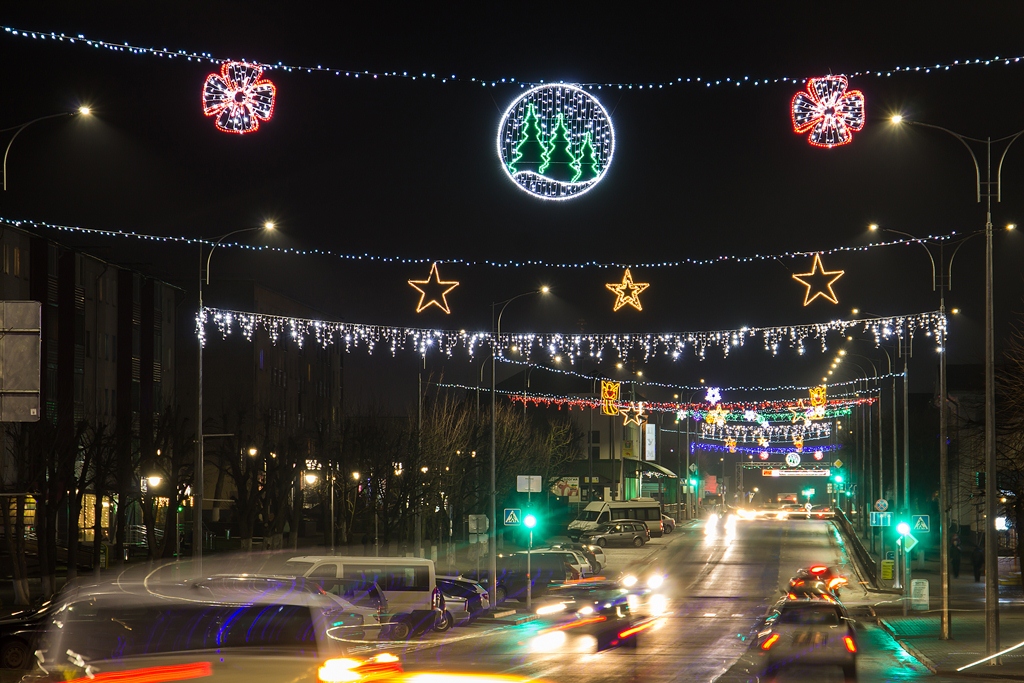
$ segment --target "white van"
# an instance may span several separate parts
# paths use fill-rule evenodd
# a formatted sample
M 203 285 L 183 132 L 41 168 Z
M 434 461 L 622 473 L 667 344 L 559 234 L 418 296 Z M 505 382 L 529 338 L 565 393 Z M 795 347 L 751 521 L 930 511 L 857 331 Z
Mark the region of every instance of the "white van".
M 629 501 L 597 501 L 589 503 L 576 519 L 568 524 L 568 536 L 574 541 L 578 541 L 584 531 L 596 528 L 599 524 L 627 519 L 643 521 L 648 528 L 652 537 L 659 537 L 663 535 L 662 510 L 660 503 L 652 498 L 639 498 Z
M 285 572 L 312 580 L 329 592 L 352 601 L 354 597 L 373 589 L 374 582 L 383 591 L 387 601 L 389 613 L 381 616 L 391 627 L 387 633 L 393 639 L 404 640 L 432 629 L 438 612 L 439 593 L 436 588 L 435 562 L 427 559 L 403 557 L 326 556 L 298 556 L 285 561 Z

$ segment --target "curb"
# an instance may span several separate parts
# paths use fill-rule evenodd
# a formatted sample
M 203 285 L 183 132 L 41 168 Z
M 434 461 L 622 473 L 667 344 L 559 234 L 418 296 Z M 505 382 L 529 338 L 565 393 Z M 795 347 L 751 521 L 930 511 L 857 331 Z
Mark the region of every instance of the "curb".
M 873 607 L 869 607 L 870 612 L 880 626 L 906 651 L 934 674 L 939 674 L 940 670 L 935 663 L 918 649 L 904 639 L 900 638 L 889 624 L 885 618 L 878 617 Z

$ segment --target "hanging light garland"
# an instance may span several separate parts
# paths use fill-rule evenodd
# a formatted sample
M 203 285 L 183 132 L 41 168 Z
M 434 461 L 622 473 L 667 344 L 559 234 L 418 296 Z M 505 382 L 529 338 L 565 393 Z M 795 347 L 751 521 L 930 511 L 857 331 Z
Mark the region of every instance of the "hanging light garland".
M 825 351 L 829 334 L 847 335 L 855 330 L 873 337 L 876 344 L 891 337 L 912 338 L 916 332 L 931 336 L 945 330 L 946 317 L 938 312 L 855 320 L 836 320 L 824 323 L 770 327 L 754 327 L 706 332 L 585 334 L 581 333 L 514 333 L 502 335 L 495 346 L 500 349 L 515 345 L 529 355 L 534 348 L 542 349 L 552 357 L 567 356 L 572 363 L 581 358 L 601 359 L 608 348 L 621 358 L 627 358 L 639 348 L 646 360 L 658 354 L 678 359 L 689 346 L 698 358 L 704 358 L 709 348 L 717 348 L 727 357 L 733 347 L 744 347 L 748 341 L 759 340 L 765 349 L 776 356 L 782 347 L 796 348 L 802 354 L 808 341 L 818 342 Z M 204 307 L 197 315 L 197 335 L 205 343 L 207 325 L 212 324 L 226 338 L 236 329 L 251 342 L 257 329 L 264 329 L 275 344 L 285 335 L 301 347 L 309 336 L 325 347 L 339 342 L 347 352 L 363 346 L 371 353 L 382 345 L 394 354 L 401 350 L 414 350 L 422 356 L 434 349 L 450 357 L 458 347 L 473 356 L 479 346 L 493 341 L 493 333 L 403 327 L 330 321 Z
M 734 452 L 759 455 L 760 460 L 768 460 L 770 455 L 787 455 L 795 451 L 792 446 L 784 447 L 780 446 L 752 447 L 741 446 L 737 445 Z M 691 453 L 697 450 L 715 452 L 732 452 L 726 444 L 693 441 L 690 446 Z M 840 450 L 844 447 L 840 444 L 824 444 L 815 446 L 815 452 L 827 452 Z
M 688 258 L 674 261 L 632 263 L 588 261 L 576 262 L 552 262 L 540 260 L 510 261 L 481 260 L 457 258 L 410 258 L 367 254 L 345 254 L 326 249 L 301 249 L 230 242 L 220 242 L 217 247 L 304 256 L 329 256 L 349 261 L 411 265 L 420 264 L 483 266 L 502 268 L 608 269 L 641 268 L 677 268 L 687 266 L 705 266 L 726 263 L 748 263 L 786 259 L 801 259 L 814 256 L 867 251 L 875 248 L 911 244 L 944 243 L 962 236 L 955 232 L 951 234 L 908 239 L 897 239 L 858 246 L 844 246 L 831 249 L 773 254 L 758 254 L 746 256 L 726 255 L 703 259 Z M 63 225 L 28 219 L 12 219 L 0 217 L 0 223 L 22 228 L 53 230 L 63 232 L 133 239 L 163 243 L 199 244 L 213 246 L 215 240 L 181 236 L 166 236 L 137 232 Z
M 512 77 L 486 78 L 439 74 L 421 71 L 374 71 L 341 68 L 321 65 L 291 65 L 279 61 L 275 64 L 261 63 L 265 69 L 289 72 L 314 73 L 354 79 L 386 79 L 427 80 L 442 83 L 458 82 L 491 87 L 506 85 L 524 88 L 544 84 L 543 80 L 522 80 Z M 54 32 L 26 30 L 4 25 L 3 32 L 11 36 L 78 45 L 132 55 L 147 55 L 166 59 L 215 64 L 237 60 L 215 56 L 209 52 L 138 46 L 123 42 L 115 42 L 88 38 L 82 34 L 69 35 Z M 678 77 L 674 79 L 620 82 L 588 82 L 577 85 L 586 89 L 659 90 L 687 84 L 707 88 L 718 86 L 738 87 L 777 84 L 804 84 L 811 77 L 755 77 L 745 75 L 732 77 L 709 79 L 700 76 Z M 1008 57 L 993 56 L 945 62 L 891 67 L 884 69 L 864 69 L 847 72 L 846 77 L 868 76 L 886 78 L 902 74 L 944 72 L 958 67 L 1000 65 L 1015 65 L 1024 60 L 1024 56 Z
M 767 438 L 769 442 L 786 441 L 797 438 L 807 439 L 828 438 L 831 433 L 831 422 L 817 422 L 810 425 L 777 424 L 743 425 L 728 425 L 716 423 L 710 424 L 706 422 L 701 425 L 701 438 L 712 440 L 721 440 L 734 439 L 744 442 L 756 443 L 762 437 Z

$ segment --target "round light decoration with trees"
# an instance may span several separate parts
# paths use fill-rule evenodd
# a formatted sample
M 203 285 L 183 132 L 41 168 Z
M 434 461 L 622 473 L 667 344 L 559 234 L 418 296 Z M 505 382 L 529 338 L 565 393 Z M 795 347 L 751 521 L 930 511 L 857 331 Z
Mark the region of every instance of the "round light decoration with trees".
M 551 200 L 564 200 L 584 194 L 600 181 L 611 162 L 614 149 L 614 133 L 610 117 L 599 101 L 590 94 L 575 86 L 558 84 L 539 86 L 528 91 L 510 105 L 501 120 L 497 138 L 497 151 L 503 167 L 511 180 L 525 191 L 539 198 Z

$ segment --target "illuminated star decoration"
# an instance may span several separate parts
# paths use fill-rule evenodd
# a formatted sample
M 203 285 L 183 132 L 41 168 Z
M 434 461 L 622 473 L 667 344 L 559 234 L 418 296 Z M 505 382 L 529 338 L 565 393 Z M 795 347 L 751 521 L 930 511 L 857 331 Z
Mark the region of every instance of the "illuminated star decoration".
M 832 288 L 833 284 L 844 275 L 844 270 L 832 271 L 825 271 L 821 262 L 820 254 L 815 254 L 811 272 L 791 275 L 792 277 L 807 287 L 803 306 L 807 306 L 819 296 L 834 304 L 838 304 L 838 300 Z M 829 278 L 824 287 L 816 290 L 812 282 L 806 278 L 822 277 Z
M 793 445 L 797 452 L 802 452 L 804 443 L 802 436 L 795 435 L 792 437 Z
M 639 294 L 649 287 L 649 283 L 638 283 L 634 282 L 629 269 L 627 268 L 621 283 L 606 283 L 606 288 L 617 295 L 617 299 L 613 307 L 613 312 L 617 311 L 627 304 L 642 312 L 642 308 L 639 298 Z
M 769 439 L 763 436 L 758 438 L 758 445 L 763 448 L 767 448 L 769 445 Z
M 708 411 L 705 417 L 706 423 L 710 425 L 724 426 L 729 412 L 727 411 L 719 405 Z
M 620 413 L 624 418 L 623 426 L 627 426 L 632 423 L 633 423 L 640 427 L 646 418 L 643 408 L 643 403 L 639 402 L 637 405 L 631 404 L 626 408 L 621 409 Z
M 447 314 L 451 313 L 445 296 L 460 284 L 456 281 L 441 281 L 437 269 L 437 264 L 433 263 L 427 280 L 408 280 L 409 285 L 420 292 L 420 299 L 416 309 L 417 314 L 434 304 Z M 427 289 L 446 287 L 436 295 L 429 295 Z
M 715 387 L 712 387 L 707 390 L 705 400 L 713 406 L 721 401 L 721 393 L 719 388 Z
M 243 62 L 224 62 L 221 67 L 220 74 L 209 74 L 204 84 L 202 100 L 204 116 L 216 118 L 216 127 L 223 132 L 242 134 L 258 131 L 260 120 L 268 121 L 273 113 L 276 89 L 272 82 L 261 78 L 263 70 L 260 66 Z
M 794 130 L 798 135 L 809 131 L 808 141 L 812 146 L 830 148 L 847 144 L 852 140 L 852 133 L 863 129 L 865 121 L 865 99 L 863 94 L 856 90 L 847 92 L 848 82 L 844 75 L 808 79 L 807 92 L 799 92 L 792 98 L 791 113 Z
M 737 446 L 737 440 L 734 438 L 728 438 L 726 441 L 726 445 L 730 453 L 735 453 Z

